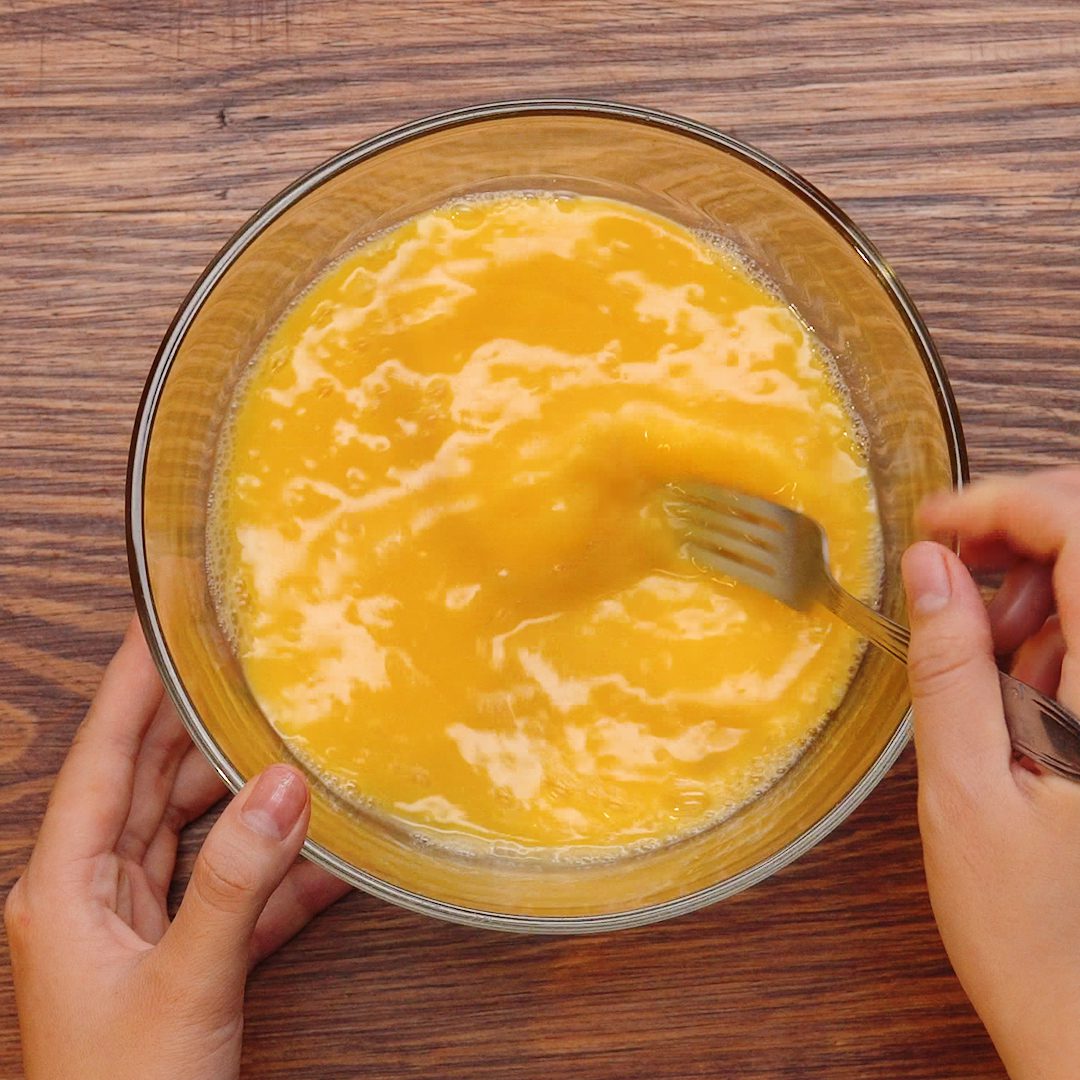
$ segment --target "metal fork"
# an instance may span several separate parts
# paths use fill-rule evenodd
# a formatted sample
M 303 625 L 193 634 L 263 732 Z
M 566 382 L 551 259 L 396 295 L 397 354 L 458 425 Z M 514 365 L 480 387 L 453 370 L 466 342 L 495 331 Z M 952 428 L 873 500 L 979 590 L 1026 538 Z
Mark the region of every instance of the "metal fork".
M 796 610 L 807 610 L 818 602 L 878 646 L 906 664 L 910 631 L 856 599 L 836 582 L 827 566 L 827 539 L 820 525 L 809 517 L 767 500 L 713 484 L 689 482 L 668 485 L 664 507 L 669 520 L 682 538 L 684 553 L 700 567 L 763 591 Z M 1073 780 L 1080 781 L 1080 720 L 1064 706 L 1004 672 L 999 672 L 1005 717 L 1013 749 L 1045 768 Z

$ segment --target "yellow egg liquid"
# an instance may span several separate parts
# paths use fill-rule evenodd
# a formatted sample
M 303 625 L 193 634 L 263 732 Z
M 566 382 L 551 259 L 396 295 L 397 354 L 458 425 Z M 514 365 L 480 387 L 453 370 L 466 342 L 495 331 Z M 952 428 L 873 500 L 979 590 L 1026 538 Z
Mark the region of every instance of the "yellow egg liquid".
M 872 598 L 879 578 L 879 525 L 857 422 L 824 353 L 802 321 L 730 251 L 649 212 L 606 198 L 520 193 L 448 203 L 363 244 L 324 274 L 269 335 L 240 391 L 219 456 L 209 545 L 218 603 L 258 705 L 298 755 L 342 793 L 427 839 L 470 850 L 594 859 L 666 842 L 724 817 L 773 782 L 841 700 L 859 655 L 858 637 L 823 611 L 797 613 L 747 587 L 705 576 L 685 559 L 660 507 L 664 482 L 698 477 L 775 499 L 815 516 L 828 533 L 833 571 L 848 590 Z

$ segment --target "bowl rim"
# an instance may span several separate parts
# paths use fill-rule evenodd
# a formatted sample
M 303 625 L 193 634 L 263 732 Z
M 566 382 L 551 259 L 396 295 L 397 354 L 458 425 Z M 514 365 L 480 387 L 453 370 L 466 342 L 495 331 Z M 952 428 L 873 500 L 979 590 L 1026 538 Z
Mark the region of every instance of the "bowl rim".
M 957 405 L 929 329 L 891 267 L 844 211 L 804 178 L 759 149 L 694 120 L 651 108 L 593 99 L 545 98 L 489 102 L 435 114 L 395 127 L 350 147 L 307 172 L 264 204 L 225 243 L 193 284 L 167 329 L 148 374 L 133 426 L 126 483 L 126 530 L 129 569 L 137 612 L 151 653 L 170 698 L 191 737 L 234 794 L 246 782 L 207 729 L 193 705 L 165 642 L 150 584 L 143 526 L 143 494 L 149 444 L 157 408 L 176 354 L 194 320 L 223 275 L 270 224 L 318 187 L 361 161 L 432 133 L 481 122 L 547 115 L 588 117 L 641 124 L 700 141 L 743 160 L 783 185 L 824 218 L 870 268 L 897 309 L 919 351 L 936 400 L 947 443 L 954 487 L 968 483 L 967 454 Z M 412 911 L 467 926 L 525 933 L 588 934 L 644 925 L 686 914 L 732 896 L 768 878 L 809 850 L 835 829 L 862 803 L 900 755 L 912 734 L 910 707 L 877 758 L 844 797 L 805 831 L 771 856 L 723 881 L 673 900 L 595 916 L 526 916 L 457 906 L 402 888 L 356 867 L 308 837 L 301 851 L 308 859 L 363 891 Z

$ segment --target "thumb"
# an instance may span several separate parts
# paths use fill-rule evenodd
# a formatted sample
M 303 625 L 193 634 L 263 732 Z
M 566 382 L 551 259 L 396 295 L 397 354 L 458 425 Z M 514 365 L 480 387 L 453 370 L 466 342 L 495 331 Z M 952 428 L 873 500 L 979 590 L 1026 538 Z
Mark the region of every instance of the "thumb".
M 305 836 L 310 813 L 309 791 L 302 775 L 290 766 L 275 764 L 247 783 L 225 810 L 207 836 L 198 855 L 180 909 L 160 945 L 168 968 L 180 974 L 181 985 L 205 1008 L 225 1010 L 242 998 L 249 963 L 249 944 L 261 911 L 296 859 Z
M 915 720 L 915 739 L 920 779 L 932 782 L 947 775 L 980 781 L 1008 773 L 1011 756 L 988 615 L 979 592 L 966 567 L 953 552 L 933 542 L 919 542 L 906 551 L 902 563 L 911 627 L 908 673 Z

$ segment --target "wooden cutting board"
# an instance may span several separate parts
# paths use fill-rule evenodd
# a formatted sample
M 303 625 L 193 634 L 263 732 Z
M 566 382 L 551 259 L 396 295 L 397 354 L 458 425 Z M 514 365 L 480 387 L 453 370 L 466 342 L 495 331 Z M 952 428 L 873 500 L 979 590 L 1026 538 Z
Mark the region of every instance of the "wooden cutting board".
M 396 123 L 471 102 L 527 96 L 593 96 L 651 105 L 706 121 L 779 157 L 837 200 L 890 258 L 933 330 L 960 400 L 974 473 L 1080 460 L 1080 8 L 1074 2 L 801 2 L 657 3 L 490 0 L 320 0 L 153 0 L 71 3 L 12 0 L 0 6 L 0 888 L 10 887 L 27 858 L 53 775 L 131 610 L 122 528 L 128 434 L 145 374 L 172 313 L 204 263 L 253 210 L 297 175 L 339 150 Z M 355 893 L 337 905 L 254 974 L 248 994 L 245 1077 L 633 1078 L 987 1078 L 1005 1075 L 950 970 L 926 901 L 916 826 L 914 762 L 909 751 L 867 803 L 831 838 L 776 878 L 725 904 L 657 927 L 581 940 L 505 937 L 434 923 Z M 0 1076 L 20 1071 L 7 946 L 0 950 Z M 186 866 L 205 829 L 195 827 L 183 843 Z

